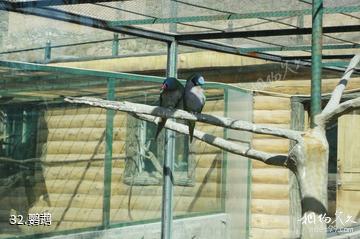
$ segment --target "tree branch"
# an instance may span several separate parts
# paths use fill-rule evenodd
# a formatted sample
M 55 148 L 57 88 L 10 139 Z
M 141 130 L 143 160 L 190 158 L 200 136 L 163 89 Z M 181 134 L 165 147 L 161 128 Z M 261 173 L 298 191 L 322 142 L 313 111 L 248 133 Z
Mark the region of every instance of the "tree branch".
M 130 113 L 145 114 L 165 118 L 171 118 L 197 121 L 231 129 L 247 131 L 260 134 L 272 135 L 293 140 L 299 142 L 302 140 L 301 136 L 302 132 L 298 131 L 260 125 L 253 124 L 249 122 L 224 117 L 205 114 L 200 114 L 196 113 L 192 114 L 183 110 L 172 110 L 168 108 L 128 102 L 124 101 L 120 102 L 106 100 L 90 97 L 66 97 L 64 100 L 71 103 L 77 103 L 86 104 L 97 107 L 116 110 Z
M 317 124 L 322 125 L 326 124 L 326 123 L 331 121 L 352 110 L 360 108 L 360 97 L 356 98 L 355 99 L 346 101 L 340 104 L 331 111 L 327 113 L 323 113 L 317 116 L 316 119 L 315 118 Z
M 360 60 L 360 55 L 355 55 L 350 62 L 343 76 L 334 90 L 329 101 L 324 109 L 321 114 L 327 114 L 331 112 L 333 110 L 339 105 L 342 95 L 351 76 L 354 71 L 356 66 L 359 64 Z
M 261 151 L 255 150 L 249 147 L 243 146 L 229 141 L 222 138 L 211 135 L 198 130 L 194 130 L 194 137 L 200 140 L 223 150 L 239 155 L 251 158 L 256 160 L 261 161 L 267 164 L 281 166 L 285 167 L 289 167 L 288 162 L 288 157 L 285 155 L 278 155 L 267 153 Z M 165 128 L 170 129 L 179 133 L 184 134 L 188 134 L 188 126 L 168 120 L 165 125 Z M 153 123 L 158 124 L 158 118 L 153 116 L 142 114 L 131 114 L 135 117 L 139 119 L 148 121 Z

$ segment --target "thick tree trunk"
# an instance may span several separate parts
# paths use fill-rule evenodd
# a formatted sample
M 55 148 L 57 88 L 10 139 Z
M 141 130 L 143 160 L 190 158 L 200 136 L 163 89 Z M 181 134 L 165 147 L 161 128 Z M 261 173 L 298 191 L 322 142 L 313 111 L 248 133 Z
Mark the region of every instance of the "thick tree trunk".
M 324 129 L 322 127 L 318 127 L 307 131 L 303 137 L 304 141 L 298 145 L 298 149 L 294 153 L 298 163 L 296 170 L 296 174 L 299 184 L 302 209 L 302 218 L 298 225 L 302 224 L 301 237 L 303 239 L 321 239 L 326 238 L 326 225 L 324 217 L 326 217 L 327 209 L 328 159 L 328 145 Z

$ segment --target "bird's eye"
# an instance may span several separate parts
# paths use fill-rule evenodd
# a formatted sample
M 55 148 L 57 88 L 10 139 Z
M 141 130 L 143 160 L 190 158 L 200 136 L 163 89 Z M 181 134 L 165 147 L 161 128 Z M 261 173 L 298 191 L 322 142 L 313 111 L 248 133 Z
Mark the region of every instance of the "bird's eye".
M 197 81 L 199 85 L 203 85 L 205 82 L 204 78 L 202 76 L 200 77 L 199 77 Z

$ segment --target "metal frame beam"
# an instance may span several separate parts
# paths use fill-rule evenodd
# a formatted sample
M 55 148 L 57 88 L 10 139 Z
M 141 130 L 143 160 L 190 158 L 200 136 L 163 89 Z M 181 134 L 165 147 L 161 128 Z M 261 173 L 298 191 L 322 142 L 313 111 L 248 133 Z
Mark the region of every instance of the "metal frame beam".
M 164 78 L 162 77 L 142 75 L 136 74 L 126 73 L 107 71 L 102 71 L 76 68 L 57 66 L 51 66 L 39 64 L 32 63 L 28 63 L 13 61 L 6 61 L 0 60 L 0 67 L 14 68 L 26 71 L 39 71 L 50 72 L 60 74 L 69 74 L 85 76 L 108 78 L 112 78 L 128 80 L 145 81 L 159 83 L 163 82 Z
M 3 4 L 9 4 L 14 8 L 36 8 L 49 6 L 68 5 L 84 4 L 88 3 L 107 2 L 112 2 L 115 0 L 44 0 L 18 1 L 14 2 L 10 1 L 2 0 L 0 2 L 0 6 Z M 120 0 L 123 1 L 127 1 L 125 0 Z
M 191 34 L 175 35 L 176 40 L 182 41 L 187 40 L 198 40 L 213 39 L 236 38 L 260 37 L 280 36 L 301 35 L 312 34 L 312 28 L 294 28 L 292 29 L 277 29 L 265 30 L 247 31 L 225 32 L 198 33 Z M 356 32 L 360 31 L 360 25 L 349 25 L 345 26 L 340 26 L 324 27 L 323 30 L 324 33 L 328 33 L 351 32 Z
M 11 11 L 24 14 L 28 14 L 43 17 L 49 18 L 54 20 L 58 20 L 81 25 L 114 32 L 117 33 L 121 33 L 129 35 L 141 37 L 149 39 L 161 41 L 166 42 L 171 42 L 175 40 L 174 35 L 151 30 L 146 30 L 138 28 L 127 26 L 119 26 L 115 27 L 109 25 L 107 21 L 102 20 L 80 15 L 67 12 L 62 10 L 50 8 L 23 8 L 21 9 L 12 7 L 10 3 L 6 2 L 6 3 L 0 2 L 0 9 Z
M 6 10 L 26 14 L 44 17 L 51 19 L 63 21 L 110 31 L 117 33 L 121 33 L 165 42 L 171 42 L 175 40 L 176 35 L 133 27 L 118 26 L 118 27 L 109 26 L 108 22 L 90 17 L 69 13 L 68 12 L 54 9 L 46 8 L 17 9 L 8 4 L 2 5 L 0 3 L 0 10 L 2 6 Z M 206 41 L 183 40 L 178 42 L 178 44 L 197 48 L 210 50 L 255 58 L 277 62 L 282 62 L 286 61 L 282 57 L 277 55 L 254 52 L 246 53 L 245 54 L 235 47 L 219 43 Z M 330 70 L 342 71 L 344 70 L 334 67 L 326 67 Z M 312 66 L 307 62 L 301 62 L 302 65 L 307 66 Z M 299 64 L 299 60 L 293 63 L 295 64 Z M 293 64 L 289 60 L 288 63 Z
M 281 46 L 261 47 L 241 48 L 240 47 L 240 52 L 244 53 L 255 52 L 261 52 L 280 51 L 304 51 L 311 50 L 312 45 L 301 45 L 299 46 Z M 325 45 L 323 46 L 323 50 L 328 50 L 347 49 L 356 49 L 360 48 L 360 44 L 332 44 L 330 45 Z
M 354 57 L 354 54 L 334 54 L 332 55 L 322 55 L 322 59 L 329 59 L 327 60 L 334 59 L 350 59 Z M 308 60 L 312 58 L 310 55 L 308 56 L 284 56 L 283 58 L 285 61 L 290 60 Z
M 126 20 L 112 21 L 108 23 L 112 26 L 137 25 L 154 24 L 176 23 L 189 22 L 200 22 L 204 21 L 233 20 L 245 19 L 262 18 L 270 18 L 289 17 L 293 17 L 307 15 L 311 15 L 311 8 L 307 9 L 300 10 L 280 11 L 268 11 L 264 12 L 242 13 L 234 13 L 230 12 L 225 14 L 210 15 L 194 16 L 181 17 L 159 18 L 154 17 L 150 18 L 131 20 Z M 333 7 L 325 8 L 325 13 L 328 14 L 343 13 L 347 13 L 360 12 L 360 5 L 353 6 L 349 6 Z

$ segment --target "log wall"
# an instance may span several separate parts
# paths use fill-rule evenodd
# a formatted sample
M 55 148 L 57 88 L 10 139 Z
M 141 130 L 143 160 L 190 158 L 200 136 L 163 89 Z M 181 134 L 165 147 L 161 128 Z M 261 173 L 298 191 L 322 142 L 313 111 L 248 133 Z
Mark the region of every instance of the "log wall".
M 102 224 L 104 166 L 106 111 L 102 109 L 85 107 L 77 108 L 51 108 L 43 112 L 38 126 L 37 153 L 43 162 L 36 165 L 38 170 L 34 178 L 37 182 L 33 190 L 44 192 L 32 205 L 28 205 L 28 213 L 41 213 L 46 211 L 52 214 L 52 227 L 20 227 L 15 230 L 7 225 L 3 235 L 16 234 L 25 232 L 32 233 L 97 226 Z M 116 113 L 114 120 L 113 155 L 111 205 L 110 218 L 112 223 L 119 223 L 160 218 L 161 214 L 162 185 L 148 186 L 130 186 L 123 182 L 125 163 L 125 156 L 127 117 L 125 113 Z M 216 148 L 200 142 L 194 139 L 190 153 L 194 154 L 195 174 L 193 186 L 174 186 L 174 215 L 181 215 L 221 211 L 222 183 L 222 151 Z M 5 215 L 0 226 L 8 223 L 9 208 L 5 205 L 20 196 L 26 201 L 26 192 L 1 198 L 0 213 Z M 216 115 L 223 115 L 224 107 L 224 100 L 207 101 L 204 112 Z M 223 137 L 223 129 L 198 123 L 195 128 Z M 25 187 L 20 187 L 20 190 L 26 191 Z
M 270 238 L 276 239 L 289 237 L 289 180 L 289 174 L 288 170 L 280 167 L 270 166 L 258 161 L 253 161 L 252 165 L 251 224 L 250 236 L 255 239 Z M 256 123 L 270 125 L 282 128 L 290 128 L 290 118 L 291 114 L 290 103 L 290 99 L 286 98 L 260 95 L 255 95 L 253 105 L 253 122 Z M 289 144 L 289 140 L 267 135 L 253 134 L 252 146 L 256 149 L 261 150 L 266 152 L 284 154 L 288 153 Z

